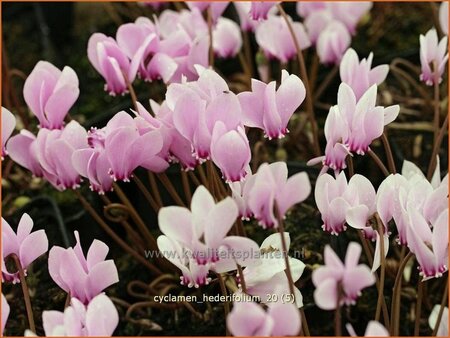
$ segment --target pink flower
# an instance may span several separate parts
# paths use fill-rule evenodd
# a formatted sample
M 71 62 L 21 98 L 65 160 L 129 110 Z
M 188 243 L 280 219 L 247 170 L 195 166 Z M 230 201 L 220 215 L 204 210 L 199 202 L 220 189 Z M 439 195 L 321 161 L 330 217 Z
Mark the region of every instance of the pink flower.
M 246 177 L 248 168 L 251 158 L 251 151 L 248 139 L 244 129 L 240 126 L 235 130 L 227 130 L 224 124 L 219 121 L 215 125 L 212 135 L 211 148 L 211 159 L 221 170 L 224 178 L 226 182 L 242 181 Z
M 266 20 L 260 23 L 256 29 L 255 35 L 257 43 L 262 49 L 268 58 L 274 58 L 283 63 L 286 63 L 297 55 L 295 45 L 293 39 L 286 22 L 283 17 L 279 16 L 271 15 Z M 302 50 L 308 48 L 311 44 L 304 28 L 300 22 L 295 22 L 290 18 L 289 18 L 299 45 Z
M 53 186 L 59 190 L 64 190 L 69 188 L 74 189 L 78 187 L 81 179 L 79 174 L 72 164 L 72 156 L 75 151 L 79 149 L 83 149 L 88 147 L 86 130 L 77 122 L 73 120 L 62 130 L 50 130 L 42 128 L 39 131 L 34 145 L 29 147 L 36 149 L 36 157 L 43 171 L 43 175 Z
M 25 271 L 37 258 L 48 251 L 48 240 L 44 230 L 39 230 L 31 233 L 33 226 L 33 221 L 28 214 L 24 213 L 19 222 L 16 234 L 12 229 L 8 223 L 2 217 L 2 281 L 12 282 L 14 284 L 20 282 L 19 273 L 17 272 L 12 273 L 7 270 L 5 260 L 10 255 L 15 254 L 19 259 L 21 266 Z
M 234 201 L 229 196 L 216 204 L 212 196 L 205 187 L 200 186 L 193 195 L 191 203 L 191 210 L 175 206 L 165 207 L 160 210 L 158 216 L 159 227 L 164 235 L 158 238 L 158 245 L 163 254 L 183 271 L 182 285 L 197 286 L 207 283 L 206 275 L 209 269 L 219 272 L 223 272 L 236 269 L 236 263 L 245 266 L 254 262 L 250 253 L 258 251 L 256 243 L 247 238 L 236 236 L 227 236 L 238 215 L 238 210 Z M 177 257 L 170 257 L 168 247 L 183 255 Z M 203 270 L 198 266 L 206 266 Z
M 358 264 L 359 259 L 361 252 L 361 246 L 355 242 L 351 242 L 348 246 L 344 264 L 329 245 L 325 246 L 324 257 L 325 265 L 313 271 L 312 280 L 316 288 L 314 295 L 314 299 L 317 306 L 325 310 L 332 310 L 344 304 L 349 305 L 355 304 L 358 297 L 361 293 L 362 289 L 375 284 L 375 279 L 369 268 L 363 264 Z
M 4 295 L 2 293 L 1 296 L 1 319 L 0 336 L 3 336 L 3 333 L 9 316 L 10 310 L 10 308 L 8 303 Z
M 253 214 L 248 203 L 249 198 L 249 194 L 254 183 L 256 176 L 251 173 L 251 169 L 249 167 L 245 180 L 233 182 L 228 182 L 232 193 L 232 197 L 236 203 L 238 207 L 239 211 L 239 216 L 244 220 L 250 220 Z
M 320 62 L 324 64 L 339 64 L 344 53 L 350 45 L 351 41 L 351 37 L 349 32 L 347 28 L 339 21 L 335 20 L 330 22 L 320 34 L 317 40 L 317 46 L 316 44 L 317 53 L 320 59 Z
M 250 17 L 254 20 L 265 20 L 268 18 L 268 14 L 271 9 L 279 3 L 279 1 L 252 1 L 251 4 L 250 13 Z
M 278 223 L 277 216 L 274 209 L 277 209 L 280 216 L 285 217 L 286 212 L 294 205 L 303 201 L 307 198 L 311 190 L 309 179 L 305 172 L 298 173 L 288 178 L 288 170 L 285 162 L 276 162 L 271 164 L 263 163 L 258 169 L 254 183 L 249 193 L 248 204 L 254 216 L 263 228 L 278 228 Z
M 15 128 L 16 124 L 16 120 L 13 114 L 7 109 L 3 107 L 2 106 L 1 115 L 1 126 L 2 144 L 2 148 L 1 159 L 3 160 L 6 155 L 8 155 L 6 148 L 6 144 L 8 140 Z
M 296 10 L 298 15 L 303 18 L 307 18 L 314 13 L 318 11 L 325 10 L 329 7 L 327 2 L 319 1 L 314 1 L 308 2 L 298 1 L 296 5 Z
M 50 250 L 48 263 L 50 275 L 57 285 L 73 297 L 77 298 L 82 304 L 87 304 L 96 296 L 100 294 L 103 290 L 119 281 L 117 269 L 113 260 L 105 260 L 109 250 L 108 246 L 104 243 L 98 240 L 94 240 L 90 247 L 86 257 L 83 253 L 78 232 L 75 230 L 76 245 L 72 248 L 65 249 L 61 247 L 55 246 Z
M 34 115 L 38 118 L 41 128 L 54 129 L 59 129 L 63 128 L 64 118 L 79 96 L 79 85 L 78 78 L 73 69 L 67 66 L 61 71 L 50 63 L 45 61 L 39 61 L 25 81 L 23 92 L 25 101 Z
M 322 32 L 333 19 L 332 13 L 329 11 L 324 9 L 315 11 L 308 15 L 304 21 L 304 24 L 306 28 L 307 32 L 312 44 L 316 44 L 317 40 Z
M 439 11 L 439 18 L 440 26 L 442 30 L 445 35 L 448 35 L 448 16 L 449 10 L 448 3 L 447 1 L 443 1 L 440 6 Z
M 374 84 L 379 85 L 385 80 L 389 70 L 389 65 L 380 65 L 371 69 L 372 65 L 373 53 L 371 53 L 367 59 L 363 59 L 359 62 L 358 56 L 354 49 L 349 48 L 345 53 L 340 64 L 340 73 L 341 81 L 351 87 L 358 101 L 364 93 Z
M 252 5 L 252 1 L 239 1 L 235 2 L 232 3 L 235 7 L 239 18 L 241 29 L 246 32 L 253 32 L 257 26 L 259 22 L 260 21 L 253 20 L 250 15 L 250 10 Z
M 216 23 L 219 18 L 225 10 L 229 3 L 228 1 L 211 2 L 203 1 L 185 1 L 190 10 L 197 9 L 200 11 L 205 11 L 209 6 L 211 9 L 213 22 Z
M 37 157 L 37 149 L 36 136 L 27 130 L 22 129 L 19 134 L 14 136 L 8 141 L 7 146 L 7 151 L 11 159 L 18 164 L 27 169 L 31 171 L 34 176 L 38 177 L 42 177 L 44 174 Z
M 242 39 L 241 32 L 238 25 L 233 21 L 227 18 L 222 18 L 222 17 L 218 19 L 217 23 L 214 28 L 213 33 L 213 45 L 214 51 L 219 57 L 224 58 L 228 58 L 235 57 L 239 52 L 242 46 Z
M 275 138 L 282 138 L 288 131 L 287 127 L 289 120 L 296 110 L 301 104 L 305 98 L 306 92 L 302 81 L 294 74 L 289 75 L 286 70 L 282 70 L 281 84 L 277 90 L 275 80 L 267 84 L 252 78 L 252 91 L 237 94 L 242 108 L 243 116 L 243 124 L 247 126 L 259 128 L 265 130 L 265 136 L 270 139 Z
M 433 28 L 428 31 L 425 36 L 420 34 L 420 56 L 422 71 L 420 75 L 420 80 L 424 82 L 429 86 L 441 83 L 443 74 L 448 60 L 447 45 L 448 38 L 445 35 L 439 42 L 436 30 Z
M 270 303 L 267 312 L 257 303 L 246 301 L 234 303 L 233 309 L 227 317 L 227 326 L 233 336 L 295 336 L 299 334 L 301 326 L 300 314 L 294 304 Z
M 415 255 L 419 264 L 420 275 L 423 277 L 422 281 L 434 278 L 440 278 L 448 269 L 448 209 L 444 210 L 433 224 L 431 224 L 432 228 L 420 213 L 416 209 L 412 208 L 408 210 L 410 226 L 407 227 L 407 234 L 408 246 Z
M 243 278 L 246 284 L 247 292 L 249 295 L 258 296 L 262 303 L 269 304 L 275 301 L 271 295 L 278 295 L 278 301 L 282 302 L 283 295 L 290 294 L 289 282 L 285 271 L 286 269 L 285 258 L 283 254 L 282 247 L 281 237 L 278 232 L 267 237 L 261 245 L 258 254 L 258 258 L 254 264 L 243 269 Z M 305 264 L 296 258 L 289 257 L 289 264 L 293 281 L 297 282 L 300 278 L 305 268 Z M 299 308 L 303 306 L 303 296 L 298 288 L 294 287 L 295 304 Z M 290 245 L 290 238 L 289 233 L 285 232 L 284 235 L 288 252 Z
M 81 337 L 88 336 L 112 336 L 119 322 L 119 314 L 112 301 L 105 294 L 100 294 L 89 302 L 86 306 L 76 298 L 71 298 L 71 304 L 63 312 L 55 311 L 44 311 L 42 316 L 44 331 L 46 336 L 77 336 Z
M 441 320 L 438 328 L 436 336 L 443 337 L 447 337 L 449 332 L 448 327 L 448 307 L 444 307 Z M 428 321 L 430 328 L 434 330 L 435 327 L 437 323 L 438 315 L 440 311 L 441 306 L 439 305 L 435 305 L 429 317 Z
M 116 41 L 112 38 L 100 33 L 95 33 L 89 38 L 87 52 L 89 60 L 93 66 L 104 78 L 106 82 L 105 89 L 110 95 L 114 96 L 118 94 L 125 94 L 128 90 L 126 81 L 131 83 L 134 81 L 139 64 L 139 58 L 134 58 L 132 64 L 122 49 L 121 50 Z
M 364 336 L 371 337 L 387 337 L 389 336 L 389 332 L 387 330 L 382 324 L 377 321 L 372 320 L 368 322 Z M 357 335 L 353 328 L 351 324 L 347 323 L 346 326 L 347 330 L 352 337 L 357 337 Z
M 166 95 L 166 103 L 169 109 L 173 111 L 173 124 L 180 134 L 191 142 L 194 156 L 199 160 L 209 159 L 212 133 L 216 123 L 220 121 L 224 124 L 227 130 L 236 130 L 241 124 L 241 108 L 237 96 L 229 90 L 227 83 L 213 70 L 197 67 L 198 71 L 200 75 L 197 81 L 180 84 L 172 84 L 168 87 Z

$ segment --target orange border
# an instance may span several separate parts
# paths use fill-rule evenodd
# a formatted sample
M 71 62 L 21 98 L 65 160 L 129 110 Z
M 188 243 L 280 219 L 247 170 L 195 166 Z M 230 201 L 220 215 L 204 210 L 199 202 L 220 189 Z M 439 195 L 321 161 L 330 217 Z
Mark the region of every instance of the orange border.
M 19 1 L 17 0 L 0 0 L 0 36 L 3 36 L 3 24 L 2 20 L 3 16 L 1 3 L 27 2 L 55 2 L 55 0 L 40 0 L 42 1 L 24 0 Z M 132 1 L 134 0 L 109 0 L 111 1 L 103 0 L 60 0 L 57 2 L 79 2 L 83 3 L 96 2 L 146 2 L 142 0 Z M 436 1 L 426 0 L 378 0 L 372 0 L 372 2 L 389 2 L 396 3 L 394 2 L 405 3 L 418 2 L 431 3 Z M 448 76 L 448 95 L 450 98 L 450 76 Z M 212 2 L 224 2 L 227 0 L 212 0 Z M 193 338 L 197 338 L 199 337 L 187 336 L 179 336 L 178 337 Z M 448 71 L 450 74 L 450 58 L 448 61 Z M 359 0 L 342 0 L 348 2 L 356 2 Z M 448 49 L 450 52 L 450 37 L 449 35 L 448 45 Z M 314 0 L 300 0 L 306 2 L 314 2 Z M 0 179 L 2 176 L 2 168 L 0 165 Z M 0 189 L 0 200 L 2 200 L 2 189 Z M 0 203 L 0 217 L 2 214 L 2 206 Z M 159 2 L 174 2 L 169 0 L 163 0 Z M 2 81 L 0 81 L 0 93 L 2 90 Z M 286 2 L 299 2 L 294 0 L 287 0 Z M 2 54 L 0 54 L 0 65 L 2 62 Z M 333 337 L 331 336 L 313 336 L 316 337 Z M 0 49 L 2 46 L 3 38 L 0 42 Z M 448 140 L 450 143 L 450 133 L 448 133 Z M 450 294 L 449 292 L 448 300 L 450 305 Z M 450 20 L 450 10 L 448 14 L 449 22 Z M 2 75 L 2 69 L 0 69 L 0 78 Z M 449 311 L 448 321 L 450 322 L 450 313 Z M 450 250 L 448 256 L 450 263 Z M 1 315 L 1 302 L 0 304 L 0 317 Z M 234 2 L 243 1 L 241 0 L 234 0 Z M 449 0 L 445 0 L 441 2 L 449 2 Z M 0 245 L 2 241 L 2 239 L 0 235 Z M 117 336 L 125 338 L 129 336 Z M 0 293 L 2 287 L 0 282 Z M 0 95 L 0 104 L 2 99 Z M 450 180 L 449 182 L 449 191 L 450 189 Z M 450 114 L 450 106 L 448 112 Z M 450 172 L 450 164 L 448 170 Z M 1 222 L 0 224 L 0 232 L 1 230 Z M 450 284 L 450 280 L 448 280 L 449 286 Z M 447 273 L 450 274 L 450 269 Z M 0 131 L 0 137 L 1 135 L 1 129 Z M 330 0 L 333 1 L 338 1 L 336 0 Z M 447 153 L 450 155 L 450 152 Z M 262 0 L 267 1 L 269 0 Z M 450 201 L 449 204 L 450 207 Z

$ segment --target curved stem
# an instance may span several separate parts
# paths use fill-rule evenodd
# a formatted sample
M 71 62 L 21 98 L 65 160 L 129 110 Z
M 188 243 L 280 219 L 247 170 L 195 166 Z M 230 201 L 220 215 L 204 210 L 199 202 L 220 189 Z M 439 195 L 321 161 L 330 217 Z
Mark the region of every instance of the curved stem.
M 317 89 L 314 94 L 314 100 L 318 100 L 322 95 L 323 93 L 328 87 L 331 83 L 334 78 L 337 74 L 339 70 L 339 68 L 338 66 L 334 66 L 328 73 L 324 80 L 322 81 L 320 85 Z
M 171 196 L 178 205 L 184 207 L 186 206 L 171 182 L 167 176 L 165 172 L 157 174 L 158 179 L 159 179 L 166 189 Z
M 386 132 L 384 131 L 381 137 L 382 142 L 384 147 L 388 163 L 388 167 L 390 172 L 394 174 L 396 174 L 396 168 L 394 159 L 391 147 L 390 146 L 389 141 L 387 137 Z
M 157 213 L 158 213 L 159 209 L 159 207 L 157 203 L 151 194 L 140 179 L 135 175 L 134 174 L 132 178 L 134 182 L 135 182 L 139 189 L 143 194 L 146 199 L 149 203 L 153 210 Z
M 86 210 L 91 216 L 102 228 L 119 246 L 141 263 L 145 266 L 156 275 L 160 275 L 163 273 L 159 269 L 149 262 L 146 259 L 133 249 L 124 241 L 109 227 L 92 207 L 88 201 L 81 194 L 78 190 L 74 190 L 74 192 Z
M 306 92 L 306 103 L 308 115 L 311 124 L 313 137 L 313 148 L 316 156 L 320 156 L 321 153 L 318 135 L 318 129 L 317 122 L 315 118 L 313 103 L 313 97 L 310 88 L 310 84 L 302 51 L 297 38 L 291 22 L 288 16 L 281 5 L 277 3 L 277 7 L 281 15 L 285 21 L 289 30 L 291 37 L 292 37 L 297 54 L 301 76 L 303 80 Z
M 420 282 L 419 280 L 418 291 L 416 306 L 415 319 L 414 332 L 414 336 L 418 336 L 419 335 L 420 327 L 421 311 L 422 307 L 423 293 L 424 283 L 426 282 Z
M 405 268 L 409 260 L 413 255 L 410 251 L 400 264 L 394 284 L 393 291 L 393 295 L 391 305 L 391 325 L 392 323 L 391 330 L 391 336 L 399 336 L 399 318 L 400 306 L 401 286 L 403 274 Z
M 148 177 L 150 184 L 152 190 L 157 203 L 160 208 L 164 205 L 163 204 L 159 189 L 156 181 L 154 173 L 150 171 L 148 171 Z
M 370 149 L 369 148 L 368 153 L 375 162 L 377 165 L 381 170 L 385 176 L 389 176 L 390 174 L 388 170 L 383 163 L 379 157 Z
M 28 286 L 26 282 L 25 273 L 23 269 L 19 259 L 17 255 L 13 254 L 11 256 L 14 261 L 15 264 L 18 271 L 21 285 L 23 293 L 27 316 L 30 330 L 35 333 L 36 333 L 36 331 L 34 319 L 29 292 Z
M 379 321 L 381 313 L 382 304 L 384 297 L 383 297 L 385 277 L 385 266 L 386 268 L 385 259 L 384 236 L 384 227 L 378 215 L 376 213 L 376 218 L 378 227 L 378 231 L 380 239 L 380 276 L 380 280 L 378 290 L 378 297 L 375 316 L 375 321 Z

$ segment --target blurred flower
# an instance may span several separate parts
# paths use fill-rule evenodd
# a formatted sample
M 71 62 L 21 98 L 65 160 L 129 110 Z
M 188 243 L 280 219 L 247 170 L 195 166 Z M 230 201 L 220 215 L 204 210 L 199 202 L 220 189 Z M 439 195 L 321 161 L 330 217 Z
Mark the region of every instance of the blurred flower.
M 326 64 L 339 64 L 341 60 L 344 53 L 350 45 L 351 41 L 351 37 L 349 32 L 343 23 L 336 20 L 332 20 L 323 30 L 318 37 L 316 47 L 319 58 L 321 63 Z
M 218 20 L 213 30 L 213 47 L 214 51 L 219 57 L 224 58 L 229 58 L 234 57 L 238 54 L 241 49 L 242 45 L 242 39 L 241 32 L 238 25 L 233 21 L 227 18 L 222 18 L 221 16 Z
M 227 318 L 227 326 L 233 336 L 295 336 L 299 334 L 301 326 L 300 314 L 297 308 L 293 304 L 269 303 L 267 312 L 257 303 L 246 301 L 241 302 L 234 302 L 233 308 Z
M 439 42 L 436 30 L 433 28 L 428 31 L 425 36 L 420 34 L 420 58 L 422 70 L 420 76 L 420 80 L 424 82 L 429 86 L 441 83 L 443 74 L 448 60 L 447 46 L 448 36 L 444 36 Z
M 44 311 L 42 316 L 44 331 L 46 336 L 77 336 L 81 337 L 88 336 L 112 336 L 119 322 L 119 314 L 112 301 L 104 294 L 100 294 L 89 302 L 86 306 L 76 298 L 72 298 L 69 306 L 63 312 L 57 311 Z
M 216 204 L 212 196 L 204 186 L 199 186 L 193 195 L 191 203 L 191 210 L 182 207 L 172 206 L 163 208 L 159 211 L 158 218 L 159 228 L 164 235 L 158 238 L 158 246 L 163 255 L 181 269 L 183 273 L 182 284 L 192 287 L 207 284 L 207 275 L 209 268 L 219 273 L 236 269 L 236 264 L 243 266 L 251 264 L 254 260 L 250 254 L 258 250 L 255 242 L 248 238 L 236 236 L 227 236 L 238 215 L 238 210 L 234 201 L 229 196 Z M 168 256 L 174 251 L 181 254 L 177 257 Z M 205 266 L 204 270 L 201 266 Z
M 306 28 L 307 32 L 312 44 L 316 44 L 318 39 L 320 35 L 325 29 L 329 23 L 333 21 L 333 17 L 329 10 L 321 9 L 323 10 L 318 10 L 313 12 L 309 15 L 308 15 L 304 21 L 304 24 Z M 312 4 L 314 3 L 307 3 Z M 304 3 L 302 4 L 308 4 Z
M 371 337 L 387 337 L 389 336 L 389 332 L 387 330 L 382 324 L 377 321 L 372 320 L 368 322 L 364 336 Z M 354 330 L 351 324 L 349 322 L 346 326 L 347 330 L 352 337 L 357 337 L 357 335 Z
M 448 14 L 449 12 L 448 1 L 443 1 L 440 6 L 439 11 L 439 18 L 440 26 L 442 30 L 445 35 L 448 35 Z
M 265 20 L 268 18 L 268 14 L 271 9 L 279 3 L 279 1 L 253 1 L 251 2 L 250 13 L 250 17 L 254 20 Z
M 50 275 L 56 284 L 65 291 L 72 297 L 77 298 L 82 304 L 88 304 L 96 296 L 100 294 L 103 290 L 119 281 L 117 269 L 113 260 L 105 260 L 109 250 L 108 246 L 104 243 L 98 240 L 94 240 L 85 256 L 82 249 L 78 232 L 75 230 L 76 245 L 72 248 L 67 249 L 57 246 L 53 246 L 49 253 L 48 267 Z
M 269 164 L 264 163 L 259 167 L 248 197 L 248 204 L 254 216 L 263 228 L 278 228 L 278 215 L 274 214 L 277 209 L 279 216 L 284 218 L 286 213 L 292 206 L 305 200 L 310 194 L 311 188 L 308 176 L 305 172 L 298 173 L 288 178 L 288 170 L 285 162 L 277 162 Z
M 374 84 L 379 85 L 385 80 L 389 71 L 389 65 L 380 65 L 371 69 L 372 65 L 373 53 L 370 53 L 368 58 L 360 61 L 357 54 L 353 48 L 349 48 L 345 53 L 340 64 L 340 75 L 341 81 L 351 87 L 358 101 L 364 93 Z
M 238 96 L 242 109 L 243 117 L 243 124 L 247 126 L 259 128 L 265 130 L 265 136 L 270 139 L 284 137 L 288 131 L 287 127 L 289 120 L 296 110 L 301 104 L 305 98 L 306 92 L 303 83 L 300 78 L 293 74 L 289 75 L 286 70 L 282 70 L 281 84 L 277 90 L 275 80 L 267 84 L 252 78 L 252 91 L 239 93 Z
M 55 129 L 61 129 L 64 123 L 64 119 L 79 96 L 79 85 L 78 78 L 73 69 L 67 66 L 61 71 L 50 63 L 45 61 L 39 61 L 25 81 L 23 92 L 25 101 L 32 112 L 38 119 L 40 128 Z
M 250 191 L 253 186 L 256 176 L 251 173 L 251 169 L 249 167 L 247 170 L 247 174 L 244 180 L 237 182 L 228 182 L 232 193 L 232 197 L 236 203 L 238 207 L 239 211 L 239 216 L 244 220 L 250 220 L 253 214 L 248 204 L 249 196 Z
M 5 297 L 2 292 L 1 297 L 1 319 L 0 336 L 3 336 L 3 333 L 9 316 L 10 310 L 9 304 L 8 303 Z
M 133 59 L 133 63 L 130 63 L 130 61 L 123 50 L 118 45 L 116 40 L 101 33 L 94 33 L 90 38 L 88 42 L 88 46 L 87 50 L 88 58 L 92 65 L 104 78 L 106 82 L 105 89 L 110 95 L 114 96 L 120 94 L 125 94 L 128 90 L 127 82 L 132 83 L 136 76 L 140 61 L 137 57 Z
M 219 120 L 215 125 L 212 133 L 211 150 L 211 160 L 221 169 L 223 177 L 226 182 L 242 181 L 246 176 L 251 158 L 251 151 L 248 139 L 244 129 L 240 126 L 235 130 L 227 130 L 224 124 Z
M 440 278 L 448 269 L 448 209 L 444 210 L 432 225 L 432 230 L 427 222 L 419 212 L 412 207 L 408 211 L 410 226 L 407 227 L 407 234 L 408 246 L 415 255 L 419 264 L 420 275 L 423 276 L 422 281 L 432 278 Z
M 11 273 L 7 270 L 5 261 L 12 253 L 18 257 L 20 264 L 26 275 L 26 269 L 40 256 L 48 251 L 48 241 L 47 236 L 44 230 L 39 230 L 31 233 L 33 226 L 33 221 L 28 214 L 24 213 L 19 222 L 16 234 L 12 229 L 6 220 L 2 218 L 2 281 L 11 282 L 14 284 L 20 282 L 19 276 L 19 272 Z
M 2 144 L 2 148 L 1 159 L 3 160 L 6 155 L 8 155 L 8 153 L 6 149 L 6 144 L 11 135 L 15 128 L 16 124 L 16 120 L 13 114 L 7 109 L 3 107 L 1 109 L 1 126 Z
M 361 246 L 355 242 L 351 242 L 348 246 L 344 264 L 329 245 L 325 245 L 324 257 L 325 265 L 313 271 L 312 280 L 316 288 L 314 295 L 315 302 L 318 307 L 325 310 L 332 310 L 344 304 L 349 305 L 353 305 L 360 294 L 362 289 L 375 284 L 375 279 L 369 268 L 363 264 L 358 264 L 359 259 L 361 252 Z
M 257 26 L 259 22 L 260 21 L 254 20 L 252 19 L 250 15 L 250 10 L 252 5 L 252 1 L 237 1 L 232 3 L 235 7 L 239 18 L 241 29 L 246 32 L 254 31 Z
M 11 159 L 18 164 L 27 169 L 31 171 L 34 176 L 38 177 L 42 177 L 44 174 L 37 157 L 37 151 L 36 136 L 27 130 L 22 129 L 19 134 L 15 135 L 11 137 L 6 146 L 7 152 Z
M 255 36 L 257 42 L 268 58 L 279 60 L 282 63 L 286 63 L 297 55 L 295 45 L 287 24 L 283 17 L 274 15 L 270 15 L 266 20 L 260 23 L 256 29 Z M 299 45 L 302 50 L 308 48 L 311 44 L 309 39 L 303 26 L 300 22 L 294 22 L 290 17 L 289 19 L 291 24 Z
M 209 7 L 211 10 L 213 23 L 216 23 L 219 18 L 225 10 L 229 3 L 229 1 L 221 1 L 217 2 L 211 1 L 212 2 L 202 1 L 186 1 L 187 6 L 192 10 L 195 8 L 201 11 L 206 11 Z
M 448 335 L 448 307 L 444 307 L 444 308 L 439 326 L 437 332 L 436 336 L 440 336 L 447 337 Z M 440 305 L 435 305 L 429 317 L 428 322 L 431 329 L 434 330 L 437 323 L 438 316 L 440 311 L 441 307 Z
M 259 297 L 262 303 L 269 304 L 276 301 L 269 296 L 278 295 L 278 302 L 282 302 L 283 295 L 290 294 L 289 281 L 286 274 L 286 265 L 282 247 L 281 236 L 278 232 L 267 237 L 260 246 L 259 253 L 259 258 L 254 265 L 247 267 L 243 270 L 243 276 L 248 294 Z M 296 258 L 289 257 L 289 264 L 292 276 L 293 282 L 297 282 L 300 278 L 305 268 L 305 264 Z M 303 306 L 303 297 L 299 289 L 294 286 L 295 305 L 299 308 Z M 285 232 L 284 235 L 288 252 L 290 245 L 290 237 L 288 232 Z

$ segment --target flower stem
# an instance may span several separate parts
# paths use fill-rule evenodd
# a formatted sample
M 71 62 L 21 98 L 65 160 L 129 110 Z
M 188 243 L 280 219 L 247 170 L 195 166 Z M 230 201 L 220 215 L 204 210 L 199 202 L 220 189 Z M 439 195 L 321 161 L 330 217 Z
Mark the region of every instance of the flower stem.
M 81 194 L 78 190 L 74 190 L 74 192 L 86 210 L 91 216 L 101 227 L 119 246 L 141 263 L 145 266 L 156 275 L 160 275 L 163 273 L 159 269 L 148 261 L 141 255 L 133 249 L 124 241 L 111 229 L 90 204 Z
M 19 259 L 17 255 L 13 254 L 11 256 L 14 261 L 19 274 L 20 281 L 23 293 L 27 316 L 30 330 L 35 333 L 36 333 L 36 331 L 34 319 L 29 292 L 28 286 L 26 281 L 25 274 Z
M 144 196 L 149 203 L 153 210 L 157 213 L 158 213 L 159 209 L 160 209 L 157 203 L 151 194 L 140 179 L 139 179 L 135 174 L 132 179 L 136 184 L 141 192 L 142 192 Z
M 415 319 L 414 332 L 414 336 L 418 336 L 419 335 L 420 327 L 421 311 L 422 307 L 423 294 L 424 282 L 419 281 L 418 290 L 417 300 L 416 305 Z
M 391 324 L 392 322 L 391 331 L 391 336 L 399 336 L 399 319 L 400 321 L 399 315 L 400 309 L 401 287 L 402 279 L 404 270 L 409 260 L 413 255 L 410 251 L 400 264 L 394 284 L 393 291 L 393 295 L 391 305 Z
M 190 205 L 192 197 L 190 185 L 189 184 L 188 175 L 185 170 L 181 170 L 181 175 L 184 193 L 185 194 L 185 198 L 187 202 L 188 205 Z
M 396 174 L 396 170 L 395 163 L 393 156 L 392 150 L 390 146 L 389 141 L 387 137 L 386 132 L 384 131 L 381 137 L 382 142 L 385 150 L 388 163 L 388 167 L 391 173 Z
M 376 153 L 369 149 L 367 152 L 375 162 L 377 165 L 381 170 L 385 176 L 389 176 L 390 174 L 388 170 L 383 163 Z
M 428 180 L 431 180 L 434 171 L 436 166 L 437 160 L 436 158 L 438 154 L 440 148 L 446 131 L 447 131 L 448 125 L 448 113 L 445 118 L 444 122 L 441 128 L 434 144 L 429 166 L 428 169 L 427 176 Z
M 384 291 L 385 273 L 385 266 L 386 268 L 385 259 L 384 236 L 384 227 L 377 213 L 376 215 L 376 219 L 378 227 L 378 231 L 380 239 L 380 278 L 378 290 L 378 297 L 375 315 L 375 321 L 379 321 L 381 313 L 382 303 L 384 299 L 383 295 Z
M 162 199 L 160 193 L 155 177 L 154 173 L 150 171 L 148 171 L 148 176 L 151 188 L 153 191 L 154 196 L 159 207 L 162 207 L 163 205 Z
M 171 196 L 178 205 L 184 207 L 186 206 L 171 182 L 167 176 L 165 172 L 157 174 L 158 179 L 159 179 L 166 189 Z
M 434 115 L 433 123 L 434 135 L 434 143 L 436 143 L 438 138 L 440 121 L 440 104 L 439 106 L 440 100 L 439 79 L 439 77 L 438 68 L 436 62 L 434 62 Z
M 227 296 L 227 291 L 224 280 L 221 274 L 219 273 L 217 273 L 218 278 L 221 291 L 221 292 L 223 296 Z M 229 313 L 230 313 L 230 305 L 228 301 L 226 301 L 225 300 L 224 305 L 225 318 L 227 318 Z M 226 331 L 226 335 L 230 337 L 230 333 L 227 326 Z
M 209 48 L 209 64 L 211 68 L 214 68 L 214 56 L 213 41 L 212 22 L 212 10 L 210 4 L 207 9 L 207 22 L 209 38 L 209 43 L 210 41 Z
M 125 82 L 128 88 L 133 105 L 134 108 L 136 112 L 138 111 L 137 98 L 136 94 L 132 85 L 128 78 L 127 74 L 124 73 L 126 72 L 122 72 L 125 80 Z
M 337 337 L 341 337 L 342 335 L 342 325 L 341 306 L 340 304 L 343 292 L 341 282 L 339 282 L 336 287 L 337 287 L 337 294 L 338 294 L 334 320 L 335 328 L 335 336 Z
M 277 3 L 277 7 L 281 15 L 286 23 L 294 43 L 297 54 L 301 76 L 303 79 L 304 84 L 306 93 L 306 101 L 307 111 L 311 126 L 313 137 L 313 148 L 316 156 L 320 156 L 320 147 L 318 135 L 318 129 L 317 122 L 315 118 L 314 110 L 313 105 L 313 97 L 310 89 L 310 85 L 304 59 L 303 54 L 294 30 L 288 16 L 281 5 Z

